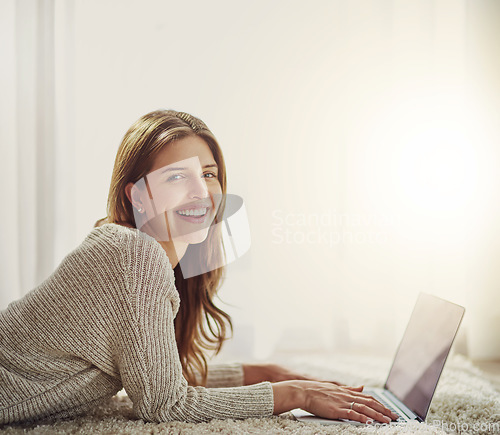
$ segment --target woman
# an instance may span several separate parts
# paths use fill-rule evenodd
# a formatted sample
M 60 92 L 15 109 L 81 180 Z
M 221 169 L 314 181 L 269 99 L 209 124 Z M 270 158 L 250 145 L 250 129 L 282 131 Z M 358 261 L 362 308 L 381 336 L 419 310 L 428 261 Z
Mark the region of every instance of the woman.
M 213 300 L 222 278 L 222 268 L 209 268 L 204 273 L 185 279 L 178 262 L 188 254 L 200 264 L 219 264 L 219 226 L 226 190 L 226 175 L 223 157 L 215 138 L 202 121 L 186 113 L 171 111 L 156 111 L 143 116 L 127 132 L 118 151 L 108 199 L 108 217 L 98 222 L 82 244 L 66 257 L 53 274 L 38 287 L 0 313 L 0 424 L 54 417 L 72 417 L 85 411 L 124 388 L 131 399 L 137 416 L 147 421 L 158 422 L 174 420 L 197 422 L 218 418 L 240 418 L 268 416 L 299 407 L 326 418 L 347 418 L 363 422 L 374 420 L 387 423 L 394 414 L 373 399 L 361 393 L 362 389 L 309 380 L 275 365 L 248 365 L 232 364 L 208 366 L 204 352 L 220 350 L 231 322 L 230 317 L 214 305 Z

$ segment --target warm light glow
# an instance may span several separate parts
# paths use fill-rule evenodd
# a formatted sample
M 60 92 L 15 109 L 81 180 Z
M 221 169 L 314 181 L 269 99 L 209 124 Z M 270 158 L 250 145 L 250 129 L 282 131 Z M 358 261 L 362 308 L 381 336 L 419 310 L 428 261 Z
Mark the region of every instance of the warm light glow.
M 402 147 L 398 168 L 400 184 L 398 189 L 402 201 L 412 208 L 415 207 L 421 211 L 444 212 L 452 212 L 465 206 L 472 193 L 476 178 L 475 169 L 475 161 L 473 149 L 461 132 L 445 127 L 433 127 L 419 132 L 413 136 Z

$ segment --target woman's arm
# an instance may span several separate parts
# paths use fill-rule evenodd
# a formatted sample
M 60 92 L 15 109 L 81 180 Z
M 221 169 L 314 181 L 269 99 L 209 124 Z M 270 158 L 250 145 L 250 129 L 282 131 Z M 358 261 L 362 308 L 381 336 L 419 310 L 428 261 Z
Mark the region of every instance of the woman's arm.
M 145 294 L 143 302 L 134 303 L 145 308 L 146 318 L 139 318 L 135 330 L 128 331 L 132 336 L 119 349 L 117 362 L 123 385 L 133 403 L 134 410 L 139 417 L 147 421 L 157 422 L 174 421 L 199 422 L 208 421 L 215 418 L 222 419 L 232 418 L 237 419 L 268 416 L 272 415 L 274 404 L 271 383 L 260 383 L 256 385 L 226 388 L 189 387 L 182 373 L 182 369 L 176 345 L 173 323 L 174 318 L 171 302 L 167 299 L 161 304 L 149 300 L 149 296 Z M 148 294 L 154 293 L 150 288 Z
M 334 382 L 319 382 L 301 375 L 275 364 L 243 364 L 245 385 L 266 381 L 272 382 L 274 401 L 274 414 L 278 414 L 297 408 L 301 408 L 316 415 L 331 419 L 346 418 L 365 423 L 369 420 L 376 420 L 380 422 L 388 422 L 392 418 L 398 418 L 386 408 L 370 396 L 362 394 L 363 387 L 352 387 L 342 386 Z
M 127 289 L 123 293 L 123 305 L 130 309 L 127 318 L 119 319 L 119 326 L 116 331 L 115 352 L 115 361 L 124 387 L 132 401 L 136 414 L 144 420 L 156 422 L 173 421 L 200 422 L 215 419 L 260 417 L 272 415 L 274 406 L 272 384 L 265 382 L 254 385 L 228 388 L 210 388 L 189 386 L 183 374 L 175 336 L 174 321 L 179 305 L 179 296 L 175 287 L 173 270 L 168 265 L 165 253 L 155 240 L 149 243 L 147 239 L 138 238 L 131 241 L 132 245 L 125 253 L 125 269 L 128 273 Z

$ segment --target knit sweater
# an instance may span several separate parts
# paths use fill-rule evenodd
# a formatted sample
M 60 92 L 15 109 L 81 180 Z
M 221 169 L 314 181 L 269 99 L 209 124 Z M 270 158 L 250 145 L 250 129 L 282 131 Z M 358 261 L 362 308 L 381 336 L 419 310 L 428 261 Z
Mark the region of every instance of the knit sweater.
M 69 254 L 50 277 L 39 286 L 0 312 L 0 424 L 54 417 L 72 417 L 82 413 L 114 395 L 123 387 L 132 401 L 136 415 L 146 421 L 159 422 L 177 420 L 196 423 L 213 419 L 260 417 L 273 415 L 273 392 L 269 381 L 243 387 L 243 372 L 240 364 L 213 366 L 209 368 L 207 387 L 190 387 L 183 375 L 175 338 L 174 321 L 181 300 L 175 286 L 173 269 L 165 252 L 156 240 L 137 230 L 113 224 L 107 224 L 93 230 L 79 247 Z

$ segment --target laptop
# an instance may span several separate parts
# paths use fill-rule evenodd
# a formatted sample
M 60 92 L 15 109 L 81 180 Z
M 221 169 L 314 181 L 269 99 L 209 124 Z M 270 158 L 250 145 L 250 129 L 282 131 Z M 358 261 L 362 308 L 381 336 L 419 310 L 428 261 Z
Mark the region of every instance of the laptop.
M 398 415 L 399 419 L 392 424 L 402 424 L 410 422 L 424 422 L 445 363 L 465 311 L 463 307 L 426 293 L 420 293 L 405 332 L 395 356 L 384 388 L 364 388 L 363 393 L 372 396 Z M 346 423 L 364 425 L 362 423 L 344 419 L 332 420 L 318 417 L 301 409 L 296 409 L 291 412 L 300 421 L 312 421 L 324 424 L 342 424 Z

